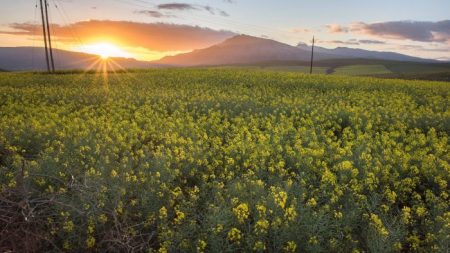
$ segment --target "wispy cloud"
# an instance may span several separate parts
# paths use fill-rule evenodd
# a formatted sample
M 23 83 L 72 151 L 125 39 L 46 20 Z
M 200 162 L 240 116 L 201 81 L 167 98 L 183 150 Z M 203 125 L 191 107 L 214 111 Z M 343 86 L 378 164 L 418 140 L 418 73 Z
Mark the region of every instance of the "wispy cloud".
M 360 40 L 356 39 L 349 39 L 347 40 L 339 40 L 323 41 L 319 41 L 319 42 L 328 44 L 345 45 L 364 45 L 362 44 L 370 45 L 368 44 L 373 45 L 377 44 L 381 45 L 382 44 L 386 44 L 386 42 L 378 40 L 368 40 L 364 39 Z
M 296 29 L 292 29 L 291 32 L 294 33 L 307 33 L 311 32 L 311 30 L 306 28 L 294 28 Z
M 136 14 L 141 14 L 156 18 L 165 18 L 176 17 L 175 15 L 162 13 L 163 12 L 152 10 L 138 10 L 140 11 L 135 11 Z
M 319 41 L 317 42 L 329 44 L 346 45 L 358 45 L 361 44 L 356 41 L 354 41 L 346 40 L 348 41 L 336 40 L 333 40 L 329 41 Z
M 395 49 L 408 50 L 418 50 L 430 52 L 450 52 L 450 47 L 437 48 L 435 47 L 426 47 L 419 45 L 400 45 Z
M 436 22 L 426 21 L 394 21 L 388 22 L 368 23 L 360 22 L 354 23 L 349 26 L 343 26 L 335 24 L 328 26 L 330 32 L 339 33 L 345 33 L 350 32 L 373 36 L 388 39 L 408 40 L 424 42 L 437 42 L 446 43 L 450 42 L 450 20 L 445 20 Z
M 166 4 L 161 4 L 157 5 L 157 9 L 161 10 L 178 11 L 186 11 L 193 10 L 202 11 L 206 11 L 213 15 L 229 16 L 229 15 L 226 11 L 206 5 L 191 4 L 185 3 L 168 3 Z
M 194 5 L 185 3 L 169 3 L 167 4 L 161 4 L 157 6 L 158 9 L 173 10 L 195 10 L 197 9 Z
M 186 51 L 194 49 L 203 48 L 220 42 L 235 35 L 233 32 L 213 29 L 195 26 L 170 24 L 166 23 L 141 23 L 125 21 L 97 20 L 91 20 L 74 23 L 64 26 L 56 24 L 52 25 L 52 31 L 55 39 L 62 41 L 67 41 L 80 39 L 85 42 L 111 41 L 131 47 L 145 48 L 154 51 L 159 51 L 163 52 L 172 51 Z M 0 31 L 0 34 L 6 34 L 28 36 L 34 35 L 35 31 L 40 31 L 39 25 L 27 23 L 16 23 L 9 26 L 14 31 Z M 73 38 L 75 32 L 79 38 Z
M 329 32 L 334 33 L 345 33 L 349 31 L 349 28 L 348 28 L 344 26 L 342 26 L 338 24 L 330 24 L 326 26 L 328 28 Z
M 386 42 L 385 41 L 375 40 L 369 40 L 365 39 L 367 40 L 359 40 L 358 42 L 362 44 L 386 44 Z

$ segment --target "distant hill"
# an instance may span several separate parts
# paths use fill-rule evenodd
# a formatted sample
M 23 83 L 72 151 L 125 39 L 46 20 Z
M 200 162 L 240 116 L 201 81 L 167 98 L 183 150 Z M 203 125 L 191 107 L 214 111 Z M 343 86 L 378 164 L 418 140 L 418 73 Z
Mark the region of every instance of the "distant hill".
M 244 35 L 238 35 L 218 44 L 204 49 L 194 50 L 193 52 L 165 57 L 154 63 L 178 66 L 210 66 L 233 65 L 285 62 L 302 62 L 306 62 L 310 60 L 311 48 L 305 44 L 300 44 L 296 47 L 272 40 Z M 316 61 L 335 59 L 360 59 L 358 58 L 400 61 L 421 62 L 435 62 L 437 61 L 419 58 L 391 52 L 381 52 L 358 49 L 346 48 L 327 49 L 318 46 L 314 56 Z
M 156 61 L 148 62 L 125 58 L 113 58 L 107 61 L 107 69 L 132 68 L 145 68 L 167 66 L 183 67 L 200 66 L 238 66 L 242 65 L 265 66 L 309 66 L 311 51 L 310 45 L 302 44 L 293 46 L 272 40 L 244 35 L 238 35 L 210 47 L 172 56 L 168 56 Z M 447 66 L 442 67 L 442 62 L 410 56 L 392 52 L 383 52 L 341 47 L 330 49 L 316 46 L 314 58 L 314 66 L 323 67 L 325 72 L 329 74 L 334 73 L 335 69 L 342 66 L 376 64 L 386 66 L 388 70 L 395 68 L 392 72 L 397 73 L 396 69 L 407 67 L 415 72 L 430 69 L 435 72 L 448 70 Z M 8 71 L 40 71 L 46 69 L 45 53 L 43 48 L 23 47 L 5 47 L 0 49 L 0 69 Z M 56 69 L 61 70 L 77 69 L 84 70 L 102 69 L 104 65 L 99 56 L 90 54 L 61 50 L 54 51 Z
M 366 50 L 362 49 L 343 47 L 338 47 L 334 49 L 329 49 L 321 47 L 315 47 L 315 52 L 319 53 L 323 53 L 334 56 L 334 58 L 349 58 L 372 59 L 384 60 L 397 61 L 420 62 L 439 62 L 435 60 L 426 59 L 415 57 L 393 52 L 383 52 Z M 303 43 L 300 43 L 296 46 L 300 49 L 307 50 L 311 50 L 311 46 Z
M 44 48 L 32 47 L 0 47 L 0 69 L 11 71 L 39 71 L 46 70 L 46 64 Z M 90 69 L 94 70 L 104 68 L 102 62 L 99 56 L 90 54 L 54 49 L 55 68 L 59 70 L 76 69 L 86 70 Z M 134 59 L 122 58 L 110 58 L 108 62 L 113 62 L 116 64 L 106 64 L 108 69 L 118 69 L 121 67 L 126 69 L 129 68 L 144 68 L 154 66 L 148 62 L 138 61 Z
M 260 38 L 244 35 L 237 35 L 221 43 L 204 49 L 194 50 L 193 52 L 165 57 L 154 63 L 178 66 L 202 66 L 223 65 L 246 64 L 274 61 L 308 61 L 310 57 L 310 51 L 301 49 L 282 43 L 273 40 Z M 333 58 L 333 55 L 321 54 L 316 55 L 317 60 Z

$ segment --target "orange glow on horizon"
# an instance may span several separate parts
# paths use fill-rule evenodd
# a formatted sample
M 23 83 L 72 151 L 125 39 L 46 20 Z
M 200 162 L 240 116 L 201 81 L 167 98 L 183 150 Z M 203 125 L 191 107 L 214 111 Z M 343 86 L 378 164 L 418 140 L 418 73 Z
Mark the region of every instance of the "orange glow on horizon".
M 94 54 L 99 56 L 103 59 L 105 60 L 111 57 L 115 57 L 132 58 L 133 56 L 125 50 L 122 48 L 114 44 L 105 42 L 101 42 L 99 43 L 95 43 L 86 45 L 77 49 L 77 51 L 78 51 L 90 54 Z

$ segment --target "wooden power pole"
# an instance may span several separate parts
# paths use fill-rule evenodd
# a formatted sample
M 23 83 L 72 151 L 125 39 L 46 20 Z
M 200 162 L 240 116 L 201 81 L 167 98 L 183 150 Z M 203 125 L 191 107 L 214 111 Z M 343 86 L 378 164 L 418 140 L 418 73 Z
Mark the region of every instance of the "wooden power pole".
M 43 34 L 44 38 L 45 51 L 45 55 L 47 67 L 47 71 L 50 72 L 49 56 L 48 52 L 47 39 L 47 33 L 45 17 L 44 13 L 43 0 L 40 0 L 40 6 L 42 21 Z
M 313 35 L 312 46 L 311 56 L 310 69 L 310 74 L 312 74 L 313 70 L 314 53 L 314 51 L 315 39 Z
M 40 4 L 42 23 L 43 34 L 45 50 L 45 55 L 47 67 L 47 71 L 50 73 L 54 72 L 55 70 L 53 54 L 52 46 L 51 41 L 51 37 L 49 21 L 48 14 L 48 5 L 47 0 L 40 0 Z
M 50 57 L 50 64 L 52 72 L 55 72 L 54 60 L 53 55 L 53 51 L 51 39 L 51 35 L 48 14 L 48 5 L 47 0 L 44 0 L 45 4 L 46 21 L 47 29 L 47 33 L 49 49 Z

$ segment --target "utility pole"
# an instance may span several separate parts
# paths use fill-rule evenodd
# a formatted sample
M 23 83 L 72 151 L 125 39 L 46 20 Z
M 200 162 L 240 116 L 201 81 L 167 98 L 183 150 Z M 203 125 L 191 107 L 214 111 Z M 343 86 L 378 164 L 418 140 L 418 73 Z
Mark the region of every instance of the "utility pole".
M 312 46 L 311 57 L 310 70 L 310 74 L 312 74 L 313 69 L 314 53 L 314 49 L 315 39 L 313 35 Z
M 48 43 L 49 45 L 50 59 L 50 63 L 52 72 L 55 72 L 54 60 L 53 56 L 53 52 L 51 40 L 51 35 L 49 22 L 48 15 L 48 5 L 47 0 L 44 0 L 45 6 L 46 19 Z
M 47 68 L 47 71 L 50 72 L 49 56 L 48 52 L 47 41 L 47 35 L 45 22 L 44 9 L 43 4 L 43 0 L 40 0 L 40 5 L 42 21 L 43 33 L 44 38 L 45 52 Z

